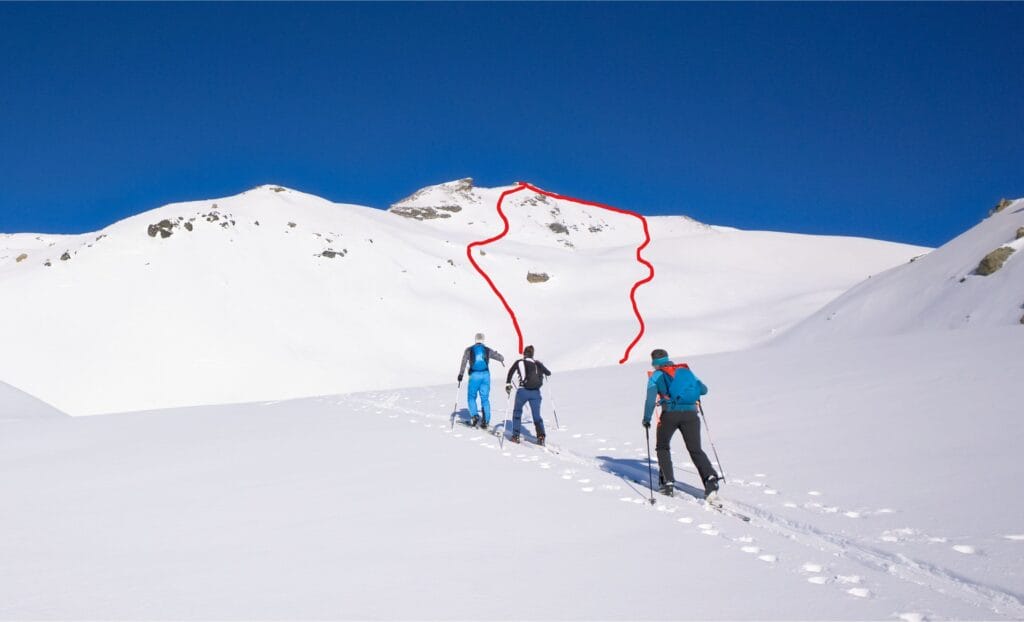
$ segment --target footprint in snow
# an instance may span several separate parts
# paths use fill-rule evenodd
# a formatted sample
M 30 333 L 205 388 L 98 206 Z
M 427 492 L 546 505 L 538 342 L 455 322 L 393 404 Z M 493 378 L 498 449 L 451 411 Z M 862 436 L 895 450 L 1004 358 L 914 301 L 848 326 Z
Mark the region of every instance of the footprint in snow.
M 824 576 L 816 575 L 818 576 L 812 576 L 807 579 L 808 582 L 817 585 L 823 585 L 828 582 L 828 578 Z
M 821 492 L 817 491 L 809 491 L 807 494 L 811 496 L 821 496 L 822 494 Z
M 865 588 L 852 588 L 848 590 L 847 589 L 847 593 L 859 598 L 867 598 L 871 596 L 871 592 Z
M 583 492 L 592 492 L 596 489 L 592 486 L 586 486 L 579 489 Z
M 923 622 L 926 620 L 925 615 L 917 612 L 908 612 L 904 613 L 899 613 L 898 618 L 904 622 Z
M 757 473 L 756 472 L 755 477 L 762 478 L 766 477 L 766 474 L 761 473 Z
M 848 584 L 860 584 L 862 580 L 860 576 L 856 575 L 837 575 L 836 579 L 839 583 Z
M 769 554 L 764 555 L 759 555 L 758 559 L 767 563 L 775 563 L 777 560 L 777 556 Z
M 760 548 L 756 546 L 745 546 L 740 549 L 745 553 L 752 554 L 756 554 L 760 552 Z
M 708 530 L 713 528 L 713 525 L 709 523 L 703 523 L 698 525 L 698 528 L 702 530 Z
M 701 532 L 703 535 L 714 536 L 718 535 L 720 531 L 713 529 L 707 529 L 709 530 L 704 530 Z
M 763 491 L 764 494 L 769 495 L 777 495 L 779 491 L 772 489 L 768 488 Z
M 967 545 L 955 545 L 951 548 L 956 551 L 962 554 L 973 555 L 978 553 L 977 549 L 973 546 Z
M 1024 534 L 1012 534 L 1008 535 L 1003 535 L 1004 539 L 1015 541 L 1024 541 Z
M 823 572 L 823 566 L 812 562 L 807 562 L 802 565 L 801 570 L 805 572 L 817 574 Z
M 677 519 L 677 521 L 684 524 L 691 524 L 694 520 L 690 517 L 681 517 Z
M 844 513 L 844 517 L 845 516 L 849 518 L 860 518 L 861 516 L 862 515 L 858 512 L 852 511 L 848 511 Z

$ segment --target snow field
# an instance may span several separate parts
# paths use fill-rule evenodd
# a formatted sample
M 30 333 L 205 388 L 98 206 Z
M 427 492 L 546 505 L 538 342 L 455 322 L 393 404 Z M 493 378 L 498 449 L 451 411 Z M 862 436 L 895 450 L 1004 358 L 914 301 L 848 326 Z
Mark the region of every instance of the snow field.
M 977 364 L 1006 342 L 1005 331 L 955 335 L 944 341 L 918 336 L 811 349 L 773 348 L 698 357 L 688 361 L 712 389 L 704 405 L 726 472 L 725 503 L 753 517 L 749 524 L 704 507 L 679 437 L 674 440 L 678 495 L 648 503 L 646 446 L 639 422 L 645 376 L 641 365 L 559 373 L 546 388 L 543 410 L 552 446 L 500 444 L 495 435 L 451 423 L 453 385 L 288 401 L 9 424 L 0 446 L 1 494 L 22 510 L 0 518 L 0 584 L 5 586 L 3 617 L 153 617 L 312 617 L 523 618 L 846 619 L 1019 618 L 1024 612 L 1016 578 L 1020 576 L 1018 498 L 996 493 L 1019 488 L 1022 477 L 1012 440 L 1019 431 L 1006 405 L 1024 397 L 1007 379 L 1022 370 L 1013 366 L 995 377 L 965 376 L 958 386 L 949 380 L 958 370 L 935 363 L 956 357 L 962 367 Z M 992 385 L 1012 389 L 978 405 L 971 447 L 983 447 L 993 473 L 979 484 L 970 469 L 971 452 L 957 453 L 960 390 L 979 397 Z M 800 416 L 819 387 L 869 400 L 880 377 L 890 401 L 866 409 L 854 399 Z M 502 428 L 506 404 L 495 390 L 492 421 Z M 958 488 L 978 493 L 969 505 L 949 502 Z M 879 422 L 895 419 L 898 410 L 908 422 L 878 431 Z M 928 390 L 907 380 L 924 370 Z M 671 577 L 674 597 L 666 601 L 663 577 Z M 555 431 L 551 407 L 557 407 L 561 426 Z M 531 438 L 530 417 L 524 417 L 524 438 Z M 758 393 L 785 405 L 752 399 Z M 467 417 L 462 394 L 458 416 Z

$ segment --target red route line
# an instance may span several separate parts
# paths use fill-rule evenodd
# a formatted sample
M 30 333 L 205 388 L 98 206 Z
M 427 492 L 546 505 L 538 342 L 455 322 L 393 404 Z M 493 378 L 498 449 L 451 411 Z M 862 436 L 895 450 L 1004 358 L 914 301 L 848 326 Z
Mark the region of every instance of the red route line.
M 510 226 L 502 207 L 505 197 L 526 189 L 560 200 L 564 200 L 632 216 L 641 220 L 645 237 L 643 243 L 638 246 L 636 252 L 636 260 L 649 269 L 649 275 L 633 284 L 629 293 L 634 313 L 639 323 L 639 331 L 627 347 L 619 364 L 627 363 L 632 349 L 639 341 L 645 333 L 645 324 L 636 301 L 636 292 L 640 286 L 649 282 L 654 278 L 655 271 L 653 265 L 641 256 L 642 251 L 650 244 L 650 235 L 646 218 L 639 213 L 595 202 L 574 198 L 543 190 L 527 182 L 518 182 L 517 187 L 505 191 L 500 195 L 496 207 L 498 213 L 504 224 L 503 229 L 497 236 L 470 243 L 466 249 L 467 256 L 472 265 L 485 280 L 499 299 L 511 318 L 518 338 L 518 352 L 522 353 L 524 349 L 524 340 L 522 331 L 515 313 L 501 292 L 490 277 L 477 263 L 472 254 L 473 248 L 490 244 L 503 238 L 509 232 Z

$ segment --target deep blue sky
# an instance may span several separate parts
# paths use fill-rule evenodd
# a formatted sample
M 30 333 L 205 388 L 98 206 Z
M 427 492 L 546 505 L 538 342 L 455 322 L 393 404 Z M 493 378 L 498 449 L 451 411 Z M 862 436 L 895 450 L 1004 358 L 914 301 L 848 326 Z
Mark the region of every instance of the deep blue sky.
M 937 246 L 978 221 L 1000 196 L 1024 196 L 1024 3 L 1012 4 L 127 4 L 0 4 L 0 231 L 82 232 L 168 202 L 230 195 L 261 183 L 279 183 L 336 200 L 384 207 L 422 186 L 471 175 L 483 186 L 528 180 L 555 191 L 653 214 L 685 213 L 707 222 L 750 228 L 861 235 Z

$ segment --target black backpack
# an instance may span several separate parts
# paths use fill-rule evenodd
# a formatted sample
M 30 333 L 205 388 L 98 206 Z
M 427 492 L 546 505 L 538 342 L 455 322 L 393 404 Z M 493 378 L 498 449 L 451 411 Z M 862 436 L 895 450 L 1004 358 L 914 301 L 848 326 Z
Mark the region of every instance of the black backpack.
M 540 389 L 543 383 L 543 375 L 540 370 L 540 366 L 533 361 L 523 359 L 522 361 L 525 372 L 521 379 L 521 386 L 527 389 Z

